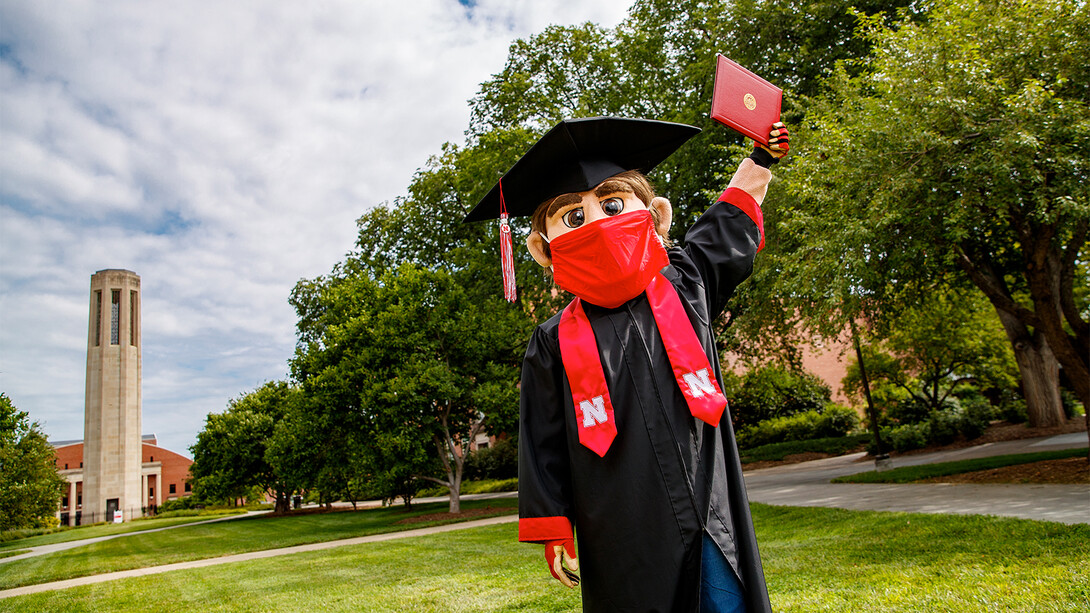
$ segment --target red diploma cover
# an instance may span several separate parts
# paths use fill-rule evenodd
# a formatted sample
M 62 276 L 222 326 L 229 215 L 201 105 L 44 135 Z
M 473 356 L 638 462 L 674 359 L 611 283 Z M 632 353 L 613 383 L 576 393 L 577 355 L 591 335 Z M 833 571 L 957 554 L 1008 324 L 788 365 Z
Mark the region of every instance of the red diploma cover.
M 712 118 L 751 138 L 760 143 L 767 145 L 772 124 L 780 120 L 782 90 L 733 61 L 720 54 L 717 58 L 711 113 Z

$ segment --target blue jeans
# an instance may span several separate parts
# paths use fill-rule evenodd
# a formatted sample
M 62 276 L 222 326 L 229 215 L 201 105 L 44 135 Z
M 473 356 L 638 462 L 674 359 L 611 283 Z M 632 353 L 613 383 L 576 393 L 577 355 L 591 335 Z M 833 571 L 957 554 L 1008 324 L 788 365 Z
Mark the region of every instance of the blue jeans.
M 703 534 L 700 606 L 701 613 L 745 613 L 744 591 L 733 570 L 722 553 L 709 536 Z

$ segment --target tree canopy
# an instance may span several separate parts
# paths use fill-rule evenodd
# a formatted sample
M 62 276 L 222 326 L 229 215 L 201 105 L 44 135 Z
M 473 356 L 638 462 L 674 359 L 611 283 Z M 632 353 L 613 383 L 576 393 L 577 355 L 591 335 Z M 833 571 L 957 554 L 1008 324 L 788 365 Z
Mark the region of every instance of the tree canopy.
M 781 276 L 781 294 L 813 303 L 825 299 L 823 311 L 851 317 L 886 306 L 893 317 L 904 302 L 904 284 L 931 280 L 920 287 L 969 281 L 992 301 L 1016 353 L 1034 424 L 1049 425 L 1061 416 L 1055 370 L 1058 359 L 1083 403 L 1090 404 L 1090 334 L 1084 249 L 1090 212 L 1090 188 L 1086 185 L 1090 126 L 1087 53 L 1090 12 L 1084 3 L 998 0 L 986 2 L 937 2 L 924 22 L 894 29 L 866 17 L 862 33 L 874 48 L 855 77 L 842 66 L 830 78 L 828 90 L 809 111 L 800 149 L 787 181 L 799 201 L 780 224 L 795 255 Z
M 513 219 L 518 302 L 502 302 L 498 223 L 460 223 L 466 213 L 541 134 L 562 119 L 607 114 L 696 124 L 705 130 L 650 174 L 657 192 L 673 202 L 675 240 L 716 200 L 751 144 L 707 116 L 716 53 L 723 53 L 784 88 L 783 116 L 791 128 L 793 153 L 777 166 L 764 210 L 767 245 L 718 326 L 724 347 L 758 362 L 772 355 L 793 359 L 815 331 L 831 337 L 856 327 L 875 342 L 884 338 L 902 370 L 935 385 L 968 371 L 924 367 L 949 330 L 965 333 L 948 365 L 993 352 L 996 335 L 973 339 L 959 317 L 978 302 L 965 292 L 981 292 L 996 311 L 1015 355 L 1034 422 L 1043 426 L 1059 415 L 1059 365 L 1070 380 L 1085 387 L 1088 349 L 1087 212 L 1087 7 L 1073 0 L 816 1 L 638 0 L 619 27 L 553 26 L 511 45 L 505 66 L 472 98 L 465 143 L 447 143 L 415 174 L 403 198 L 366 209 L 359 219 L 356 248 L 327 275 L 298 281 L 290 300 L 298 315 L 298 344 L 290 367 L 300 397 L 279 414 L 253 409 L 209 420 L 210 429 L 260 432 L 261 452 L 279 487 L 317 489 L 326 497 L 372 493 L 411 500 L 421 478 L 446 484 L 456 509 L 463 459 L 476 432 L 514 434 L 519 360 L 533 325 L 554 314 L 566 300 L 519 244 L 529 221 Z
M 194 481 L 194 493 L 208 500 L 232 500 L 247 496 L 254 487 L 276 496 L 276 511 L 286 511 L 293 488 L 290 480 L 292 473 L 277 469 L 291 464 L 275 462 L 275 456 L 268 453 L 276 429 L 299 401 L 298 389 L 282 381 L 268 383 L 231 401 L 225 412 L 208 414 L 204 428 L 198 435 L 196 443 L 190 448 L 194 458 L 189 472 Z
M 0 392 L 0 531 L 51 525 L 55 525 L 55 514 L 60 497 L 64 494 L 67 483 L 57 472 L 53 447 L 49 444 L 38 423 L 30 421 L 28 414 L 17 409 L 5 393 Z

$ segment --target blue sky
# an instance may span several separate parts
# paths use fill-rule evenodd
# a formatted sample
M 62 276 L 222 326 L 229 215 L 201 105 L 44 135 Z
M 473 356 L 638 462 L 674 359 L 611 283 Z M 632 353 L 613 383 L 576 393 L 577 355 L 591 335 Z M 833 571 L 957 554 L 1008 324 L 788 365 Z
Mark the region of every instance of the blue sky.
M 502 69 L 510 42 L 553 25 L 592 21 L 611 28 L 624 17 L 631 0 L 489 0 L 337 1 L 314 3 L 0 0 L 0 388 L 54 440 L 82 438 L 89 281 L 95 270 L 124 267 L 141 275 L 143 310 L 143 430 L 174 451 L 187 453 L 208 413 L 223 411 L 228 400 L 271 380 L 285 378 L 294 343 L 295 316 L 286 299 L 297 280 L 325 274 L 353 247 L 356 220 L 366 208 L 403 196 L 413 174 L 445 141 L 461 143 L 468 121 L 468 104 L 480 84 Z

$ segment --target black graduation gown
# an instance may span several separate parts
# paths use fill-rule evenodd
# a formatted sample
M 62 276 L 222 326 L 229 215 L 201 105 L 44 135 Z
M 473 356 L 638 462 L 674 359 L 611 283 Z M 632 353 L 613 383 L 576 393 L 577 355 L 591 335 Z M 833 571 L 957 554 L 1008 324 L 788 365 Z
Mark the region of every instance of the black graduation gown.
M 729 411 L 715 428 L 692 417 L 675 379 L 645 294 L 639 295 L 616 310 L 583 303 L 595 335 L 615 413 L 617 435 L 604 458 L 580 445 L 571 392 L 560 357 L 557 314 L 535 330 L 525 355 L 522 374 L 519 458 L 520 540 L 540 543 L 575 533 L 580 567 L 583 608 L 587 612 L 654 611 L 672 612 L 699 611 L 702 533 L 709 534 L 724 553 L 745 587 L 748 613 L 771 612 Z M 662 271 L 677 291 L 721 386 L 722 378 L 710 322 L 719 315 L 738 284 L 749 275 L 761 238 L 759 206 L 744 192 L 728 189 L 722 201 L 710 207 L 688 232 L 685 249 L 669 249 L 670 265 Z

